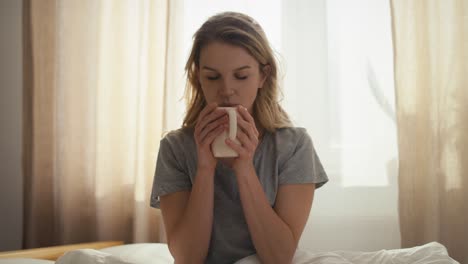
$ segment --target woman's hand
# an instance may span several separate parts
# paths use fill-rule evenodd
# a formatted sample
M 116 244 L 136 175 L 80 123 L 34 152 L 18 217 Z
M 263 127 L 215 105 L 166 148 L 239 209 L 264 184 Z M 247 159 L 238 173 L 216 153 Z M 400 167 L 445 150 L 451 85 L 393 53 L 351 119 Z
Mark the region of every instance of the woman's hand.
M 237 122 L 238 126 L 237 133 L 237 138 L 241 144 L 239 145 L 230 139 L 226 139 L 226 144 L 236 151 L 239 155 L 234 161 L 232 165 L 233 170 L 236 172 L 236 175 L 245 172 L 250 169 L 253 169 L 253 158 L 257 147 L 259 142 L 259 133 L 256 127 L 255 122 L 253 118 L 245 107 L 241 106 L 237 106 Z
M 217 110 L 217 103 L 212 103 L 208 105 L 201 111 L 196 124 L 194 132 L 195 141 L 197 146 L 198 165 L 198 169 L 208 170 L 210 171 L 216 168 L 217 159 L 213 155 L 211 149 L 211 145 L 215 138 L 223 132 L 227 128 L 229 119 L 226 111 L 222 110 Z

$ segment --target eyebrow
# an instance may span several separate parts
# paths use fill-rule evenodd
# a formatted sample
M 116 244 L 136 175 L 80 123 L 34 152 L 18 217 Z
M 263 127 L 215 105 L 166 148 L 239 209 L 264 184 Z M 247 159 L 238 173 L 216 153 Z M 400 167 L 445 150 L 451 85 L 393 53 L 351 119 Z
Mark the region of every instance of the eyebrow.
M 237 71 L 245 69 L 251 68 L 251 67 L 247 65 L 245 66 L 244 66 L 234 69 L 234 71 Z M 207 66 L 203 66 L 202 70 L 203 69 L 209 70 L 212 71 L 216 71 L 217 73 L 217 70 L 213 68 Z

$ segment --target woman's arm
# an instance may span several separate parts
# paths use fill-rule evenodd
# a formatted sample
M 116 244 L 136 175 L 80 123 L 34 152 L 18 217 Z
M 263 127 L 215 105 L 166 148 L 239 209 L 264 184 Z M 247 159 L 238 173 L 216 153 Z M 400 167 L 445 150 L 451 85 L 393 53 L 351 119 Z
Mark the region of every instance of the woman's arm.
M 204 262 L 208 252 L 211 235 L 213 219 L 214 187 L 214 177 L 217 161 L 214 157 L 211 151 L 211 145 L 216 136 L 220 135 L 227 127 L 228 118 L 225 110 L 217 110 L 217 103 L 211 103 L 204 108 L 201 112 L 194 130 L 194 137 L 197 148 L 197 172 L 190 192 L 179 192 L 161 197 L 161 208 L 166 229 L 168 244 L 170 250 L 175 259 L 175 264 L 186 263 L 202 263 Z
M 232 166 L 236 175 L 242 205 L 248 228 L 259 257 L 263 263 L 273 264 L 274 263 L 290 263 L 294 255 L 298 243 L 310 212 L 315 189 L 315 184 L 280 185 L 276 198 L 274 211 L 271 206 L 259 181 L 253 165 L 253 158 L 258 145 L 259 132 L 256 127 L 254 119 L 248 112 L 246 108 L 239 106 L 237 123 L 240 129 L 237 132 L 237 137 L 242 144 L 238 145 L 228 138 L 225 142 L 240 155 L 235 159 Z
M 239 187 L 241 201 L 244 213 L 253 242 L 257 251 L 257 255 L 263 263 L 290 263 L 293 257 L 303 230 L 308 218 L 313 199 L 315 188 L 315 184 L 284 185 L 279 187 L 274 209 L 270 206 L 262 187 L 253 168 L 250 170 L 236 174 Z
M 280 186 L 277 195 L 274 209 L 271 207 L 257 176 L 253 164 L 253 158 L 259 142 L 258 138 L 259 134 L 253 118 L 244 107 L 240 106 L 238 109 L 238 126 L 237 137 L 241 144 L 237 145 L 231 140 L 227 139 L 226 143 L 238 153 L 239 157 L 234 160 L 233 165 L 238 184 L 242 206 L 251 237 L 255 246 L 257 254 L 263 263 L 273 264 L 274 263 L 290 263 L 294 255 L 299 240 L 309 215 L 315 189 L 315 184 L 308 184 L 286 185 Z
M 161 209 L 167 236 L 168 245 L 171 253 L 175 259 L 175 264 L 194 263 L 203 263 L 207 255 L 211 236 L 213 217 L 214 171 L 205 171 L 199 170 L 197 174 L 191 191 L 178 192 L 161 197 Z

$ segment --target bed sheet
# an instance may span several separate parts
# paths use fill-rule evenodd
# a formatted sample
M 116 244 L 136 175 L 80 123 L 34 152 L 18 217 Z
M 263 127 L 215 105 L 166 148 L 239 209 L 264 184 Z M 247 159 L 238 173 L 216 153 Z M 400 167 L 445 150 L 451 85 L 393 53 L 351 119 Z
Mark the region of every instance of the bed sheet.
M 410 248 L 401 249 L 383 250 L 372 252 L 342 251 L 337 251 L 317 253 L 301 249 L 297 250 L 292 263 L 295 264 L 373 264 L 377 263 L 386 264 L 431 264 L 435 263 L 440 264 L 457 264 L 458 262 L 450 258 L 445 247 L 441 243 L 433 242 L 421 246 Z M 174 261 L 168 249 L 167 244 L 153 243 L 137 243 L 111 247 L 99 250 L 89 249 L 81 249 L 68 252 L 58 259 L 55 264 L 81 264 L 83 263 L 92 264 L 160 264 L 173 263 Z M 30 259 L 0 259 L 0 264 L 51 264 L 55 262 L 52 261 L 38 260 Z M 256 255 L 252 255 L 238 261 L 234 264 L 261 264 Z
M 293 260 L 292 264 L 377 264 L 410 264 L 457 264 L 458 262 L 449 257 L 446 248 L 441 244 L 436 242 L 432 242 L 421 246 L 411 248 L 387 250 L 382 250 L 373 252 L 339 251 L 316 253 L 299 249 L 296 253 Z M 255 254 L 239 261 L 235 264 L 260 264 L 260 262 Z

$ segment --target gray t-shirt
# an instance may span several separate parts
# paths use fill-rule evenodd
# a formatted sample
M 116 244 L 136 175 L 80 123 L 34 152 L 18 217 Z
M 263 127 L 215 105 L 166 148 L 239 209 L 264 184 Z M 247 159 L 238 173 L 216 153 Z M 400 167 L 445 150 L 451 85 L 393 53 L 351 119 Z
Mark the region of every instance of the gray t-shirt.
M 257 147 L 254 157 L 254 165 L 260 182 L 271 206 L 275 206 L 275 201 L 279 185 L 286 184 L 315 183 L 317 189 L 327 182 L 328 178 L 315 151 L 310 137 L 304 128 L 282 128 L 273 133 L 267 132 Z M 215 172 L 214 183 L 214 205 L 213 226 L 209 252 L 205 263 L 233 263 L 242 258 L 256 253 L 255 248 L 250 236 L 244 216 L 235 175 L 230 168 L 218 162 Z M 190 190 L 196 174 L 197 164 L 197 152 L 192 129 L 179 129 L 169 133 L 161 140 L 151 198 L 151 206 L 156 208 L 160 206 L 159 197 L 172 193 L 185 190 Z

